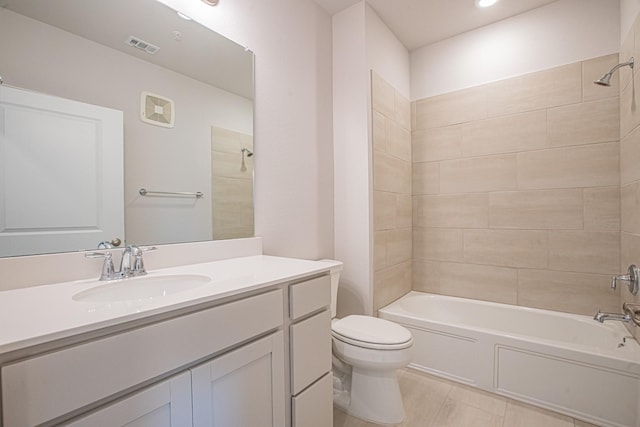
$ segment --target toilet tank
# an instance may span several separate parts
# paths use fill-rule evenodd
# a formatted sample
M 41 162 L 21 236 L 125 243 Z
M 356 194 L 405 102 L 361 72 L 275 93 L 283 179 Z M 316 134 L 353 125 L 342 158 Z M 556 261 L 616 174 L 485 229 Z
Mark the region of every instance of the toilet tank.
M 335 260 L 324 259 L 318 261 L 327 264 L 330 266 L 331 282 L 331 317 L 334 318 L 336 317 L 337 303 L 337 297 L 340 275 L 343 268 L 343 263 Z

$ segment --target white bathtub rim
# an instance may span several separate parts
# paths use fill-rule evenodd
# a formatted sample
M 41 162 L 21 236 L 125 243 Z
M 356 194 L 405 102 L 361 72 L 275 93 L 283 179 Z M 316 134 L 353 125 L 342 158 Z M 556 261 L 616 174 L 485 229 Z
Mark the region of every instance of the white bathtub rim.
M 427 330 L 431 328 L 425 328 L 425 324 L 437 325 L 439 328 L 446 327 L 451 334 L 453 329 L 463 329 L 479 333 L 495 335 L 518 341 L 519 343 L 528 342 L 545 346 L 578 352 L 589 358 L 597 356 L 613 359 L 623 364 L 628 363 L 638 366 L 631 370 L 640 376 L 640 346 L 636 340 L 628 340 L 623 348 L 606 349 L 573 343 L 566 343 L 558 340 L 546 339 L 529 335 L 513 333 L 494 329 L 477 327 L 466 323 L 458 324 L 432 319 L 425 319 L 398 306 L 401 300 L 413 297 L 427 297 L 431 299 L 444 299 L 468 301 L 470 299 L 415 291 L 411 291 L 396 301 L 380 309 L 381 317 L 401 324 L 406 327 Z M 596 322 L 587 316 L 528 307 L 510 306 L 516 309 L 537 313 L 550 314 L 586 323 Z M 620 337 L 622 343 L 622 337 L 631 335 L 620 322 L 596 325 L 596 326 L 606 328 Z M 508 304 L 497 303 L 488 301 L 471 300 L 475 303 L 494 307 L 509 306 Z

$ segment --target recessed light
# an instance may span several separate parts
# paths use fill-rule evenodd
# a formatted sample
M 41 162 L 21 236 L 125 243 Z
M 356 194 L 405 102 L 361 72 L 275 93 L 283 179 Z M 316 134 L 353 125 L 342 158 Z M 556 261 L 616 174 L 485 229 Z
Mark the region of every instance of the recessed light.
M 475 3 L 476 7 L 480 8 L 484 8 L 489 7 L 495 4 L 499 0 L 475 0 Z
M 205 3 L 211 6 L 216 6 L 219 2 L 219 0 L 201 0 Z

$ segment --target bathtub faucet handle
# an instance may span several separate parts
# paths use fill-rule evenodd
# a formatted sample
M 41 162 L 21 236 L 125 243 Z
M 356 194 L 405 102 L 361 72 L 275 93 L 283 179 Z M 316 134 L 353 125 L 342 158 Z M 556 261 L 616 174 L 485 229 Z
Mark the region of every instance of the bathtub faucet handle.
M 616 289 L 618 280 L 624 282 L 628 285 L 629 292 L 633 295 L 637 295 L 639 284 L 639 277 L 638 268 L 634 263 L 628 267 L 627 275 L 613 276 L 611 284 L 611 289 Z

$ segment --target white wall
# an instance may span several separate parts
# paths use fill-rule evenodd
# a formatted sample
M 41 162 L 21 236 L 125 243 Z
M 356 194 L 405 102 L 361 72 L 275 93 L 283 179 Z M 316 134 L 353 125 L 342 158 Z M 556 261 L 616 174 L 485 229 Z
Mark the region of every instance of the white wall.
M 366 4 L 365 12 L 366 16 L 366 47 L 368 68 L 373 70 L 388 83 L 401 93 L 405 98 L 410 99 L 410 58 L 409 53 L 404 46 L 380 18 L 372 7 Z
M 560 0 L 548 5 L 485 27 L 415 50 L 411 52 L 411 99 L 415 100 L 558 66 L 612 53 L 618 52 L 620 44 L 620 10 L 618 0 Z M 636 4 L 638 0 L 625 0 Z
M 338 308 L 338 316 L 353 313 L 371 314 L 373 309 L 373 264 L 372 137 L 371 133 L 370 72 L 371 68 L 409 97 L 409 53 L 380 19 L 369 5 L 363 1 L 333 16 L 333 88 L 335 195 L 335 257 L 345 263 L 341 279 Z
M 630 31 L 637 16 L 640 12 L 640 0 L 620 0 L 620 41 L 624 40 L 628 32 Z
M 243 0 L 223 1 L 213 8 L 200 1 L 161 0 L 165 3 L 252 50 L 256 54 L 255 119 L 254 129 L 255 143 L 256 211 L 256 234 L 263 238 L 264 251 L 268 254 L 313 259 L 334 256 L 333 225 L 333 177 L 331 55 L 331 17 L 311 0 L 279 0 L 267 1 Z

